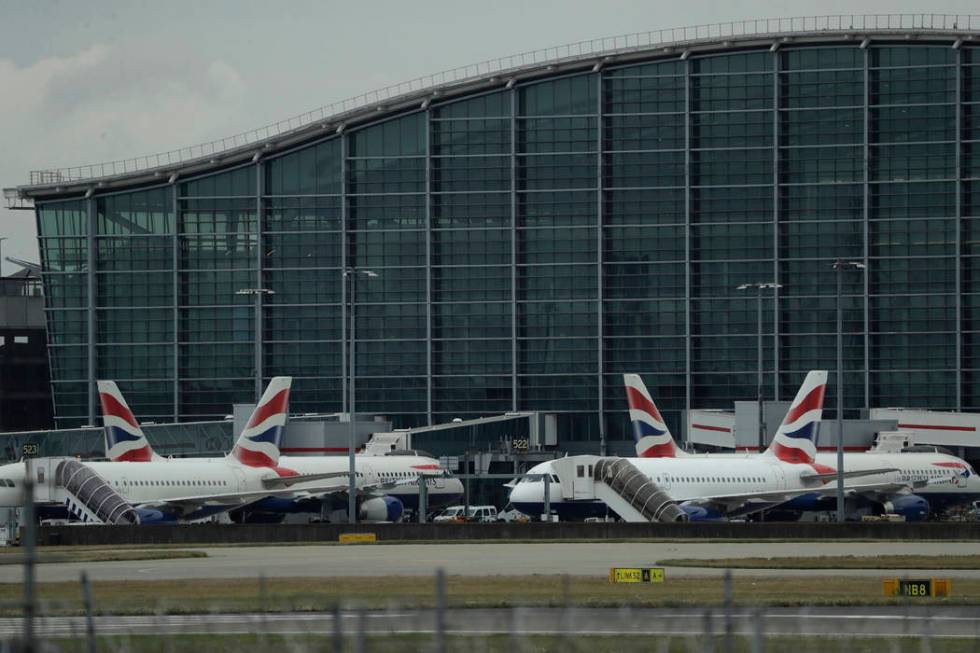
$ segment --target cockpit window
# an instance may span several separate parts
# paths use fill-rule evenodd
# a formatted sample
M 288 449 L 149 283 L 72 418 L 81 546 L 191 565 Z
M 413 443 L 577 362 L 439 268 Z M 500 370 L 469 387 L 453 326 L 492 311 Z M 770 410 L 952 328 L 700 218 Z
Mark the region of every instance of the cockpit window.
M 542 474 L 528 474 L 521 479 L 520 483 L 529 483 L 540 482 L 544 479 Z

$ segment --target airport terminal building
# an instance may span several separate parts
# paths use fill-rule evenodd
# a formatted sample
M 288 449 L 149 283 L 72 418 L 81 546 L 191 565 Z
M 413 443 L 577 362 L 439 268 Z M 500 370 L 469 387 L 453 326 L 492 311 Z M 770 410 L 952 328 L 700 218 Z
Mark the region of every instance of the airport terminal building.
M 789 400 L 808 369 L 836 369 L 837 258 L 866 266 L 841 270 L 845 406 L 852 417 L 868 408 L 898 406 L 980 412 L 980 16 L 895 15 L 768 20 L 652 32 L 552 48 L 415 80 L 247 134 L 163 155 L 81 168 L 33 172 L 31 183 L 6 192 L 11 203 L 34 203 L 40 240 L 55 413 L 60 428 L 95 422 L 94 379 L 115 378 L 141 420 L 194 421 L 221 418 L 274 375 L 294 375 L 293 412 L 345 412 L 352 298 L 343 270 L 355 270 L 356 409 L 388 416 L 397 428 L 510 411 L 557 412 L 563 449 L 622 451 L 629 434 L 621 374 L 640 372 L 673 428 L 686 408 L 724 408 L 756 397 L 757 303 L 761 300 L 765 397 Z M 780 288 L 738 290 L 739 285 L 773 282 Z M 831 383 L 828 407 L 839 394 Z

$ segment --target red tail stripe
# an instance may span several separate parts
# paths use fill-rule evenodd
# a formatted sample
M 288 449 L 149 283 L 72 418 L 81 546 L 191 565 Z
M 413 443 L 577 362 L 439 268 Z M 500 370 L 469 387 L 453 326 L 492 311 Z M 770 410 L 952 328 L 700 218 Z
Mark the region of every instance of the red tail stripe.
M 705 430 L 723 432 L 727 433 L 731 433 L 731 428 L 709 425 L 697 424 L 695 423 L 691 425 L 693 429 L 694 428 Z
M 630 386 L 626 386 L 629 407 L 633 409 L 647 412 L 653 416 L 658 421 L 663 422 L 663 419 L 653 402 L 646 397 L 638 390 Z
M 137 421 L 129 409 L 127 408 L 113 396 L 107 393 L 99 393 L 102 410 L 104 415 L 111 415 L 122 419 L 135 428 L 139 428 Z
M 900 423 L 896 425 L 900 428 L 925 429 L 932 430 L 945 430 L 954 431 L 975 432 L 977 427 L 967 426 L 941 425 L 904 424 Z
M 260 424 L 273 415 L 286 412 L 288 408 L 289 388 L 285 388 L 272 397 L 268 402 L 257 407 L 246 427 L 251 428 L 256 425 Z
M 784 420 L 783 424 L 790 424 L 794 422 L 804 414 L 812 410 L 822 409 L 826 387 L 826 383 L 817 386 L 807 394 L 799 404 L 791 407 Z
M 152 453 L 149 447 L 144 447 L 142 448 L 128 451 L 112 459 L 115 462 L 150 462 L 152 459 Z
M 233 450 L 232 455 L 244 465 L 254 467 L 275 467 L 275 462 L 268 456 L 261 452 L 249 450 L 236 445 Z
M 788 447 L 774 441 L 772 445 L 775 456 L 780 460 L 784 462 L 796 464 L 812 464 L 815 460 L 801 449 L 793 447 Z
M 654 445 L 639 453 L 639 457 L 644 458 L 671 458 L 676 457 L 674 447 L 672 443 L 668 442 Z

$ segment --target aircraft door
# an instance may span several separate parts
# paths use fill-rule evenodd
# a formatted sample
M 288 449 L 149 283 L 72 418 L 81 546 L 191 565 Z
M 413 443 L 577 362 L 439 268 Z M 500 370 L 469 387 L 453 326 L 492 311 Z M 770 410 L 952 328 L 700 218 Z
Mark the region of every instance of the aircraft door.
M 34 497 L 35 503 L 44 503 L 52 501 L 53 494 L 52 490 L 56 482 L 55 475 L 56 464 L 63 459 L 37 458 L 25 458 L 26 474 L 32 478 L 34 485 Z
M 594 498 L 594 490 L 593 465 L 582 462 L 575 465 L 573 481 L 573 499 L 589 499 Z

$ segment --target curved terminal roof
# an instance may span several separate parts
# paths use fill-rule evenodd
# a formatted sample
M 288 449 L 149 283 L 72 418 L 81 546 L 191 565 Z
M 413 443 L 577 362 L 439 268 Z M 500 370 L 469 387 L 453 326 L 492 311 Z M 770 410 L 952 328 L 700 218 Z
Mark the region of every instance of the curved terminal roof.
M 783 44 L 853 41 L 865 48 L 871 40 L 944 41 L 955 47 L 980 38 L 980 15 L 912 14 L 878 14 L 874 15 L 839 15 L 762 19 L 650 31 L 585 41 L 517 54 L 410 80 L 310 111 L 264 127 L 206 143 L 147 156 L 76 167 L 31 171 L 29 183 L 3 192 L 9 204 L 31 199 L 94 193 L 98 190 L 170 181 L 202 173 L 270 155 L 293 146 L 409 110 L 418 109 L 473 93 L 512 87 L 518 83 L 559 74 L 600 69 L 604 66 L 661 58 L 686 58 L 692 54 L 758 47 L 777 49 Z

